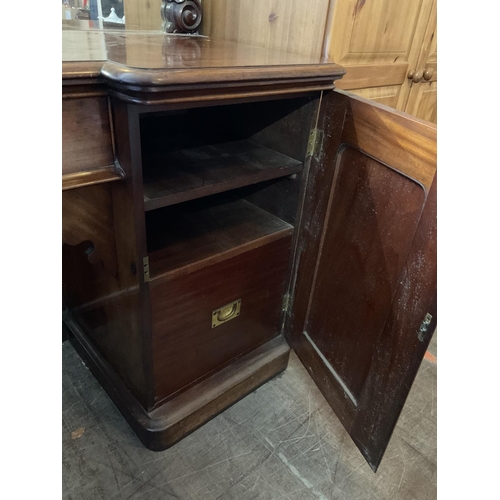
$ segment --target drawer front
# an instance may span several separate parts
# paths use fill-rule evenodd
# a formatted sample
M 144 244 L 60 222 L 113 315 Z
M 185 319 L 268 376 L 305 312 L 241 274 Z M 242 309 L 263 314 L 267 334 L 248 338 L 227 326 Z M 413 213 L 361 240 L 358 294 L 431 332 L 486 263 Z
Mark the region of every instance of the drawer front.
M 62 174 L 68 174 L 113 165 L 114 160 L 109 113 L 107 97 L 63 98 L 62 105 Z
M 170 397 L 228 364 L 231 360 L 251 351 L 279 333 L 283 297 L 292 236 L 288 235 L 275 241 L 210 266 L 200 269 L 154 280 L 150 284 L 152 319 L 153 367 L 156 403 Z M 213 328 L 212 313 L 216 310 L 241 298 L 239 314 L 228 321 Z

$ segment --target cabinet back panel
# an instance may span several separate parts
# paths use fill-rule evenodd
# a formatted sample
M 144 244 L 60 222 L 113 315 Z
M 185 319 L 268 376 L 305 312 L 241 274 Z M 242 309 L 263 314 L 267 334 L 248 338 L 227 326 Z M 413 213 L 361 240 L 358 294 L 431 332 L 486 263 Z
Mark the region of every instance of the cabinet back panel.
M 291 242 L 291 234 L 278 240 L 215 264 L 185 274 L 153 280 L 150 285 L 153 331 L 153 365 L 155 384 L 155 399 L 157 403 L 185 389 L 226 365 L 232 360 L 249 352 L 277 335 L 280 330 L 281 309 Z M 212 329 L 212 312 L 217 309 L 238 299 L 242 299 L 240 316 Z
M 305 330 L 336 373 L 342 387 L 355 403 L 360 396 L 391 305 L 402 270 L 407 258 L 425 200 L 425 192 L 419 184 L 353 148 L 347 146 L 339 156 L 329 218 L 316 273 L 316 281 L 310 304 L 310 311 Z

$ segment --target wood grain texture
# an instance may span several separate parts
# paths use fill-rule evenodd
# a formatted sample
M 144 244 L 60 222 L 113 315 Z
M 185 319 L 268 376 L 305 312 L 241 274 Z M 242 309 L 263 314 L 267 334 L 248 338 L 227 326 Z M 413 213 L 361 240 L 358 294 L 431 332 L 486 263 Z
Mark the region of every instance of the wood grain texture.
M 328 199 L 313 180 L 308 184 L 317 190 L 310 193 L 304 211 L 321 214 L 321 218 L 300 221 L 301 236 L 296 252 L 296 286 L 292 288 L 294 304 L 286 324 L 292 345 L 322 392 L 374 470 L 378 467 L 394 425 L 421 359 L 412 359 L 411 368 L 390 361 L 404 354 L 407 345 L 418 343 L 418 328 L 405 330 L 405 339 L 398 337 L 389 351 L 382 346 L 386 345 L 387 318 L 392 314 L 400 315 L 403 302 L 396 302 L 401 283 L 405 282 L 404 301 L 409 295 L 418 297 L 412 324 L 421 324 L 430 305 L 436 292 L 431 279 L 422 289 L 419 280 L 412 283 L 404 278 L 409 266 L 417 265 L 415 243 L 422 228 L 435 227 L 435 214 L 427 205 L 436 172 L 435 126 L 340 91 L 326 96 L 319 122 L 327 138 L 311 164 L 312 173 L 322 175 L 315 162 L 321 163 L 328 175 Z M 367 393 L 374 380 L 391 378 L 391 386 L 377 385 L 377 391 L 398 393 L 395 399 L 384 398 L 384 410 L 374 416 L 370 398 L 377 398 L 375 392 Z M 426 248 L 418 251 L 418 265 L 435 269 L 434 234 L 426 229 L 429 238 Z M 375 428 L 357 427 L 362 420 L 367 425 L 383 422 L 384 431 L 378 440 L 371 440 L 370 433 Z M 386 364 L 383 369 L 372 361 L 383 352 Z M 396 372 L 405 380 L 397 382 Z
M 244 200 L 220 201 L 210 199 L 206 202 L 203 200 L 149 213 L 146 218 L 149 260 L 150 264 L 150 279 L 154 280 L 164 275 L 195 264 L 208 265 L 207 261 L 214 263 L 213 257 L 219 256 L 227 258 L 228 254 L 242 253 L 251 246 L 262 246 L 274 239 L 283 237 L 292 233 L 293 227 L 288 224 Z
M 150 282 L 153 340 L 153 357 L 155 380 L 155 399 L 158 403 L 213 373 L 236 358 L 245 354 L 274 337 L 280 332 L 281 308 L 292 236 L 284 234 L 280 239 L 241 254 L 181 275 L 168 275 Z M 212 311 L 238 299 L 242 300 L 240 316 L 216 328 L 212 328 Z
M 132 273 L 131 263 L 123 245 L 118 220 L 126 215 L 126 209 L 118 199 L 118 192 L 127 188 L 120 183 L 92 186 L 63 192 L 63 249 L 63 293 L 67 307 L 75 320 L 99 348 L 108 361 L 127 384 L 134 395 L 143 405 L 147 405 L 147 390 L 144 383 L 144 369 L 141 358 L 142 346 L 141 332 L 138 326 L 140 315 L 136 300 L 139 286 L 137 274 Z
M 76 99 L 64 99 L 62 105 L 62 168 L 63 174 L 71 173 L 108 166 L 114 164 L 114 157 L 109 117 L 108 102 L 106 97 L 91 97 Z
M 96 186 L 63 193 L 62 198 L 62 243 L 73 246 L 88 242 L 86 249 L 88 253 L 88 261 L 93 264 L 103 263 L 104 267 L 112 274 L 116 274 L 117 268 L 116 254 L 113 227 L 112 201 L 109 186 Z
M 437 2 L 434 2 L 433 7 L 422 46 L 420 52 L 417 66 L 420 70 L 424 70 L 428 69 L 432 70 L 432 77 L 428 81 L 424 79 L 420 82 L 416 84 L 412 83 L 411 88 L 406 105 L 405 111 L 421 119 L 437 123 L 437 41 Z
M 151 450 L 160 451 L 167 449 L 181 439 L 285 369 L 288 363 L 290 350 L 283 337 L 279 336 L 238 360 L 229 366 L 198 384 L 153 412 L 148 413 L 132 394 L 107 361 L 89 340 L 80 326 L 70 315 L 66 315 L 65 321 L 73 333 L 71 340 L 76 349 L 144 445 Z
M 144 32 L 104 33 L 103 32 L 63 32 L 63 81 L 68 85 L 81 85 L 85 79 L 89 85 L 96 70 L 96 60 L 104 61 L 100 73 L 113 92 L 124 100 L 142 104 L 189 102 L 294 94 L 333 88 L 333 82 L 343 76 L 345 70 L 333 63 L 324 63 L 319 56 L 309 56 L 227 41 L 196 36 L 167 35 L 162 33 Z M 89 47 L 101 46 L 100 53 Z M 81 47 L 77 36 L 83 37 Z
M 381 461 L 413 382 L 437 324 L 437 180 L 435 179 L 431 187 L 415 238 L 398 285 L 377 352 L 373 360 L 370 377 L 367 382 L 360 403 L 357 418 L 351 430 L 351 437 L 362 451 L 375 471 Z M 426 331 L 419 334 L 422 318 L 429 313 L 433 318 Z
M 350 66 L 346 68 L 346 75 L 337 84 L 338 88 L 344 90 L 352 90 L 356 89 L 359 96 L 359 90 L 389 86 L 402 85 L 407 77 L 408 69 L 408 64 L 402 64 L 380 65 L 375 64 L 371 65 L 364 65 Z
M 373 0 L 369 2 L 362 0 L 356 1 L 334 1 L 333 19 L 326 38 L 325 54 L 326 58 L 344 66 L 348 72 L 344 81 L 340 82 L 339 88 L 352 91 L 365 90 L 361 95 L 368 97 L 366 92 L 373 92 L 377 87 L 398 86 L 395 99 L 390 102 L 396 109 L 404 111 L 411 86 L 407 78 L 408 70 L 417 69 L 420 50 L 424 42 L 425 32 L 432 6 L 433 0 Z
M 161 30 L 162 21 L 161 14 L 161 0 L 150 0 L 146 2 L 142 0 L 125 0 L 124 4 L 125 26 L 127 30 Z
M 393 85 L 389 86 L 383 86 L 379 87 L 358 89 L 354 91 L 356 95 L 372 101 L 395 109 L 397 105 L 398 97 L 400 89 L 400 85 Z
M 204 16 L 200 33 L 215 39 L 222 39 L 305 55 L 320 58 L 325 29 L 329 0 L 318 0 L 314 2 L 306 2 L 299 0 L 255 0 L 251 2 L 243 0 L 203 0 Z
M 419 184 L 348 146 L 339 153 L 336 167 L 337 171 L 320 254 L 315 272 L 316 276 L 305 329 L 346 386 L 354 402 L 360 397 L 390 306 L 418 224 L 425 200 L 425 192 Z
M 237 141 L 228 143 L 214 144 L 159 153 L 145 158 L 144 163 L 144 199 L 146 211 L 257 183 L 296 173 L 301 170 L 302 164 L 296 160 L 248 141 Z
M 344 143 L 351 145 L 421 183 L 428 192 L 436 172 L 437 131 L 434 125 L 395 111 L 382 105 L 370 102 L 356 96 L 344 94 L 344 98 L 348 100 L 346 120 L 342 133 L 342 139 Z

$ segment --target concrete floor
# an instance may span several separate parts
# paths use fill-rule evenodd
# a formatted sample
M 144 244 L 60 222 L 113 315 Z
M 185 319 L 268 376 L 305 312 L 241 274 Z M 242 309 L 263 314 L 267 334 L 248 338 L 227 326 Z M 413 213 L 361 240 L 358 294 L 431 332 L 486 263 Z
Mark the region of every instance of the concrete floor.
M 377 475 L 373 473 L 294 354 L 287 370 L 165 452 L 151 452 L 143 446 L 68 342 L 63 343 L 63 498 L 78 500 L 118 499 L 207 500 L 389 500 L 436 499 L 436 342 L 435 338 L 421 367 Z

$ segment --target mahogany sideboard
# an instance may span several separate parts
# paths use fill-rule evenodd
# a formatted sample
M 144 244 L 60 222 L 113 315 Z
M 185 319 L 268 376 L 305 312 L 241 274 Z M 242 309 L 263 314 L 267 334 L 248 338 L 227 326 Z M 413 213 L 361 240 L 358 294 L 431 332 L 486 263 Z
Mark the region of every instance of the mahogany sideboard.
M 63 31 L 62 97 L 63 175 L 63 319 L 75 347 L 144 444 L 152 450 L 164 450 L 286 368 L 290 349 L 294 350 L 373 470 L 377 469 L 436 325 L 436 126 L 333 88 L 345 72 L 340 66 L 295 55 L 201 37 L 131 32 Z

